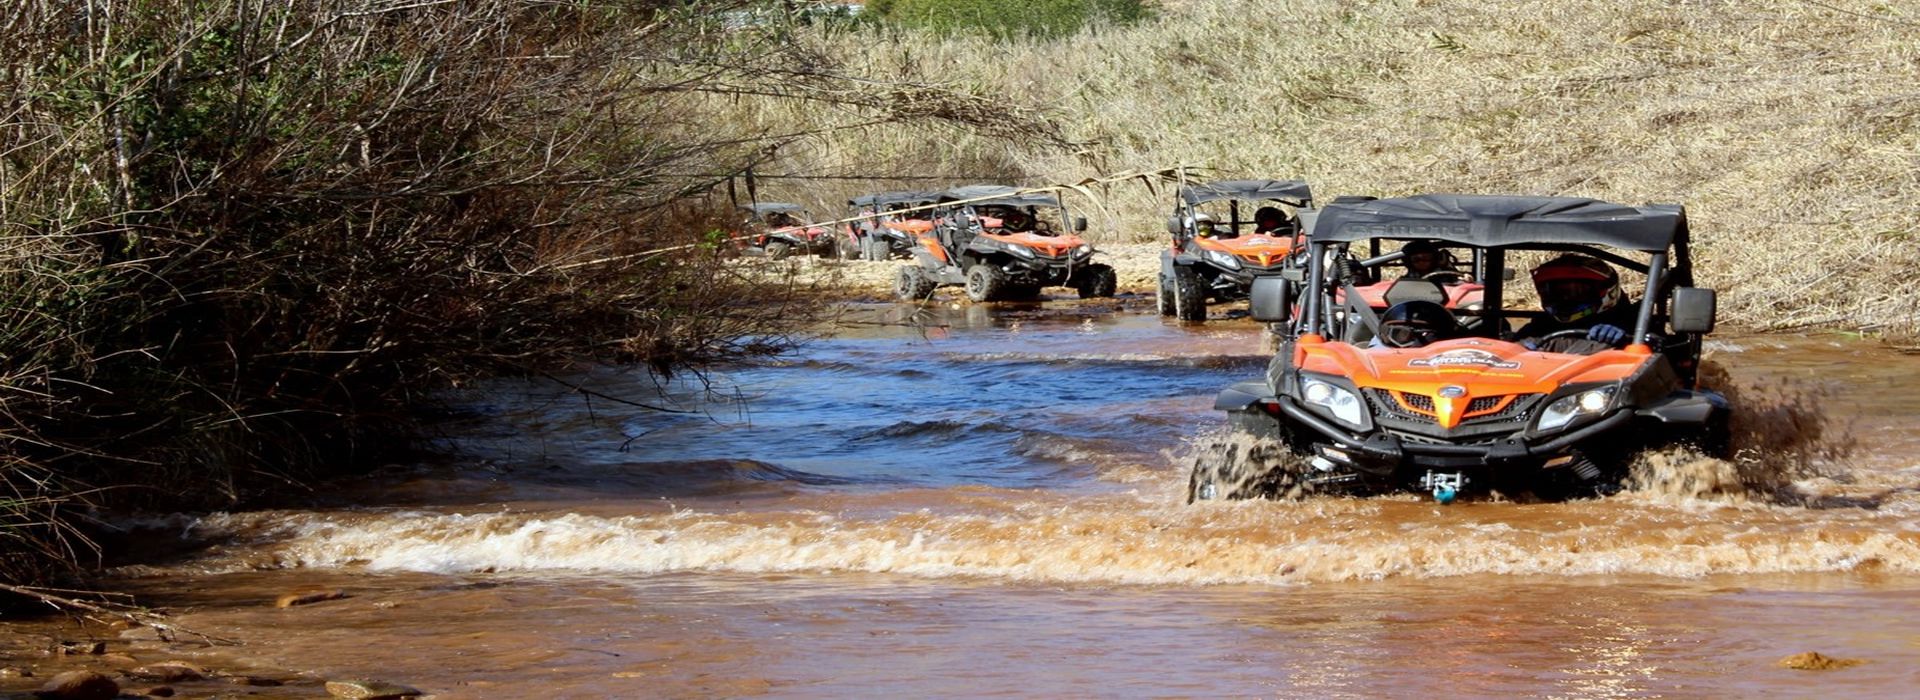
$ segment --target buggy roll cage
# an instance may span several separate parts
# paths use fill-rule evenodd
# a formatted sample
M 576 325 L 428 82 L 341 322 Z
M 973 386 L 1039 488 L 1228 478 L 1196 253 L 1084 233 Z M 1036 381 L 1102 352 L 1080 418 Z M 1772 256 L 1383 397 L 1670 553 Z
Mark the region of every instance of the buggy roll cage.
M 1474 274 L 1484 287 L 1482 307 L 1474 313 L 1492 327 L 1505 317 L 1530 315 L 1504 310 L 1505 257 L 1508 250 L 1576 252 L 1591 255 L 1646 276 L 1632 338 L 1643 344 L 1656 316 L 1666 317 L 1672 289 L 1693 286 L 1687 219 L 1681 205 L 1656 204 L 1636 207 L 1583 198 L 1468 195 L 1424 195 L 1390 199 L 1342 199 L 1316 212 L 1309 237 L 1312 252 L 1307 256 L 1306 289 L 1322 291 L 1307 294 L 1296 330 L 1303 334 L 1333 331 L 1330 307 L 1334 289 L 1345 289 L 1350 305 L 1361 298 L 1353 286 L 1352 266 L 1373 267 L 1402 258 L 1403 252 L 1379 253 L 1380 240 L 1428 240 L 1472 249 Z M 1350 258 L 1351 245 L 1366 240 L 1373 255 L 1361 261 Z M 1644 263 L 1604 248 L 1631 250 L 1649 254 Z M 1369 307 L 1358 312 L 1364 321 L 1378 325 Z
M 1229 222 L 1224 222 L 1236 233 L 1243 224 L 1255 223 L 1241 218 L 1240 201 L 1275 201 L 1298 210 L 1309 208 L 1314 204 L 1311 189 L 1306 182 L 1298 180 L 1224 180 L 1180 187 L 1175 217 L 1181 231 L 1185 230 L 1185 220 L 1191 217 L 1197 205 L 1209 202 L 1227 200 L 1229 210 Z

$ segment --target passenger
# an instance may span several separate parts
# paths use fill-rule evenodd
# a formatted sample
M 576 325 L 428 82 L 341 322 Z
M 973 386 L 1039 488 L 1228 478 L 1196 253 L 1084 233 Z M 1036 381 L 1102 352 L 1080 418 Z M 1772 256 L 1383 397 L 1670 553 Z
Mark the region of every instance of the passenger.
M 1380 332 L 1371 342 L 1370 347 L 1404 348 L 1419 348 L 1434 342 L 1462 337 L 1465 333 L 1458 321 L 1445 307 L 1435 302 L 1423 300 L 1414 300 L 1395 304 L 1382 315 Z
M 1403 278 L 1423 279 L 1434 273 L 1442 273 L 1455 277 L 1458 273 L 1448 262 L 1446 253 L 1433 242 L 1426 240 L 1415 240 L 1404 245 L 1401 250 L 1404 255 L 1401 262 L 1406 271 Z
M 1271 206 L 1265 206 L 1258 209 L 1254 215 L 1255 227 L 1254 234 L 1278 237 L 1292 236 L 1295 232 L 1295 224 L 1281 209 Z
M 1520 329 L 1516 336 L 1529 349 L 1556 352 L 1586 353 L 1624 345 L 1637 320 L 1635 305 L 1627 303 L 1617 272 L 1603 261 L 1584 254 L 1564 254 L 1535 268 L 1531 276 L 1546 316 L 1535 320 Z M 1544 340 L 1545 335 L 1584 329 L 1584 334 Z
M 1193 216 L 1193 226 L 1198 238 L 1213 238 L 1218 237 L 1223 238 L 1232 237 L 1217 229 L 1214 219 L 1209 214 L 1198 213 Z
M 1008 232 L 1025 232 L 1034 230 L 1034 222 L 1032 217 L 1024 212 L 1014 209 L 1006 210 L 1004 215 L 1000 217 L 1002 224 L 1001 229 Z

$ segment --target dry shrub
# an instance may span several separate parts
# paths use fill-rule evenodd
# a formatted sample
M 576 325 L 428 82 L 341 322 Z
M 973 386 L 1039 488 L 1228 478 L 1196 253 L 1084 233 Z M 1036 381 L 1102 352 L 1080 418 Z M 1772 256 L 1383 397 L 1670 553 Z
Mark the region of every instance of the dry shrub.
M 786 25 L 729 29 L 713 13 L 729 3 L 692 5 L 644 0 L 606 3 L 200 2 L 177 0 L 142 4 L 25 2 L 0 11 L 0 295 L 0 489 L 0 579 L 28 579 L 90 546 L 70 536 L 79 505 L 222 506 L 256 493 L 289 491 L 308 476 L 353 466 L 408 444 L 412 411 L 438 388 L 498 374 L 539 372 L 589 358 L 641 363 L 658 371 L 784 349 L 812 314 L 788 276 L 726 263 L 726 198 L 696 196 L 807 134 L 754 128 L 759 118 L 716 119 L 714 110 L 741 95 L 869 114 L 874 124 L 896 119 L 877 97 L 898 88 L 841 73 L 831 56 L 788 41 Z

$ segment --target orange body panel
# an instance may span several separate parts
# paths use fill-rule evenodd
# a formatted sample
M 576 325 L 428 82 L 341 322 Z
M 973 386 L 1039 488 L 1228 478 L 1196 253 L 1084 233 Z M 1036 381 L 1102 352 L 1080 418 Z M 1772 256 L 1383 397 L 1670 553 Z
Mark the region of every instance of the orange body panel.
M 810 241 L 827 234 L 826 229 L 814 226 L 794 226 L 770 230 L 768 234 L 784 234 L 796 236 Z
M 1295 248 L 1300 241 L 1294 238 L 1269 236 L 1257 234 L 1233 238 L 1200 238 L 1194 239 L 1200 248 L 1224 252 L 1261 267 L 1269 267 L 1285 259 Z
M 1451 429 L 1464 419 L 1501 412 L 1519 396 L 1552 393 L 1568 383 L 1613 382 L 1628 378 L 1652 358 L 1642 349 L 1609 350 L 1590 355 L 1529 351 L 1517 343 L 1481 338 L 1466 338 L 1438 342 L 1422 348 L 1397 349 L 1387 348 L 1362 349 L 1346 343 L 1327 343 L 1304 335 L 1295 345 L 1294 365 L 1303 371 L 1349 378 L 1357 388 L 1388 390 L 1396 402 L 1407 410 L 1433 417 L 1440 426 Z
M 1475 281 L 1451 285 L 1442 285 L 1449 299 L 1444 305 L 1449 308 L 1460 308 L 1483 301 L 1485 287 Z M 1385 295 L 1396 280 L 1387 280 L 1371 285 L 1356 287 L 1363 299 L 1367 301 L 1369 306 L 1378 309 L 1384 309 L 1388 306 L 1385 302 Z M 1344 304 L 1346 299 L 1345 290 L 1335 290 L 1335 304 Z
M 913 232 L 920 245 L 924 248 L 938 261 L 943 264 L 950 264 L 951 260 L 947 252 L 930 226 L 927 229 Z
M 932 221 L 921 219 L 908 219 L 899 221 L 885 221 L 882 225 L 889 229 L 906 233 L 916 234 L 931 231 L 934 225 Z
M 990 232 L 981 234 L 987 238 L 1005 243 L 1028 247 L 1045 253 L 1050 256 L 1059 256 L 1084 244 L 1084 240 L 1074 235 L 1042 235 L 1028 232 L 1014 233 L 997 233 Z

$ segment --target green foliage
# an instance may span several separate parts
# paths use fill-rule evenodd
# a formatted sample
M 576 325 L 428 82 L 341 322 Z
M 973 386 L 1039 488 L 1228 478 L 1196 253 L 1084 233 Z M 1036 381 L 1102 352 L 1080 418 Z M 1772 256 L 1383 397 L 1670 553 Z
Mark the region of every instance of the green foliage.
M 1004 40 L 1020 38 L 1052 39 L 1071 35 L 1089 26 L 1131 24 L 1147 18 L 1151 12 L 1143 0 L 885 0 L 869 4 L 866 9 L 887 24 L 922 29 L 941 34 L 982 33 Z

